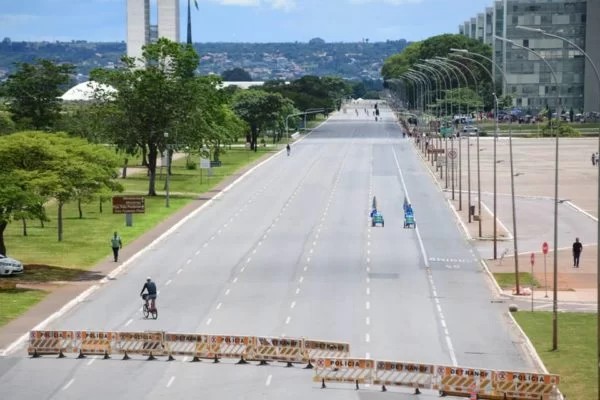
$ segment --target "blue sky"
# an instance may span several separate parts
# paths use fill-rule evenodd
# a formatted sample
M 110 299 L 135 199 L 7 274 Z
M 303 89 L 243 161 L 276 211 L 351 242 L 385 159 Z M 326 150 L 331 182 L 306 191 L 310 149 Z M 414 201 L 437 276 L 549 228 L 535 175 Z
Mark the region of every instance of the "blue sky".
M 305 42 L 314 37 L 320 37 L 329 42 L 352 42 L 367 38 L 371 41 L 380 41 L 402 39 L 413 41 L 444 33 L 457 33 L 459 24 L 492 4 L 492 0 L 198 0 L 199 10 L 193 9 L 193 42 L 216 42 L 223 41 L 246 42 Z M 121 41 L 126 39 L 126 0 L 0 0 L 0 38 L 9 37 L 13 40 L 37 41 L 42 40 L 56 40 Z M 182 32 L 181 38 L 185 41 L 186 0 L 181 0 Z

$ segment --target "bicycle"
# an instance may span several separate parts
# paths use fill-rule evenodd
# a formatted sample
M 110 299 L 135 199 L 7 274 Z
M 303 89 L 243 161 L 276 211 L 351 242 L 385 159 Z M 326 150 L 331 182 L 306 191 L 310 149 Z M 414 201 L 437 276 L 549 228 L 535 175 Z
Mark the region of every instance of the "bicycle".
M 144 301 L 143 307 L 142 311 L 143 311 L 144 318 L 148 320 L 149 316 L 153 317 L 151 318 L 156 320 L 158 315 L 156 306 L 153 307 L 155 308 L 151 308 L 149 304 L 149 295 L 147 294 L 143 294 L 142 297 Z

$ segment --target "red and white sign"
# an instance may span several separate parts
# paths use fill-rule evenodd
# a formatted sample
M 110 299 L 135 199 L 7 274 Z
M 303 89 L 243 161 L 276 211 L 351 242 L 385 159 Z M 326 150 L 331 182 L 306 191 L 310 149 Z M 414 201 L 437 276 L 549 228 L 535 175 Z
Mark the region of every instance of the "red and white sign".
M 535 253 L 531 253 L 530 260 L 531 265 L 533 266 L 535 262 Z
M 547 254 L 548 252 L 548 246 L 547 242 L 545 242 L 542 244 L 542 248 L 543 254 Z

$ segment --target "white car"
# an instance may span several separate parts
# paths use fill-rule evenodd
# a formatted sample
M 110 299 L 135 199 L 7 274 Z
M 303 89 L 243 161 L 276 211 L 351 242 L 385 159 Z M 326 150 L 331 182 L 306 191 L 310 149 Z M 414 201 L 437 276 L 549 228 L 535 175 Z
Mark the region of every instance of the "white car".
M 478 128 L 472 125 L 467 125 L 463 127 L 463 133 L 465 133 L 469 135 L 470 136 L 476 136 L 478 132 Z
M 0 254 L 0 276 L 10 275 L 15 274 L 19 274 L 23 273 L 23 266 L 21 262 L 12 258 L 4 256 L 5 255 Z

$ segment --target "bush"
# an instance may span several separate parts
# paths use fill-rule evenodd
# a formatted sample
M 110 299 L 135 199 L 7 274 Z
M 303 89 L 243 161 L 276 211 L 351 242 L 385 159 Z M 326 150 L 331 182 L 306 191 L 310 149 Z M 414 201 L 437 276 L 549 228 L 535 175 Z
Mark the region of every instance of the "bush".
M 541 133 L 541 137 L 554 137 L 555 133 L 551 129 L 551 123 L 553 127 L 558 126 L 559 137 L 581 137 L 581 132 L 575 129 L 567 123 L 562 121 L 557 123 L 557 121 L 553 120 L 543 126 Z
M 16 125 L 12 119 L 10 117 L 9 113 L 7 112 L 0 111 L 0 135 L 12 133 L 16 131 Z

